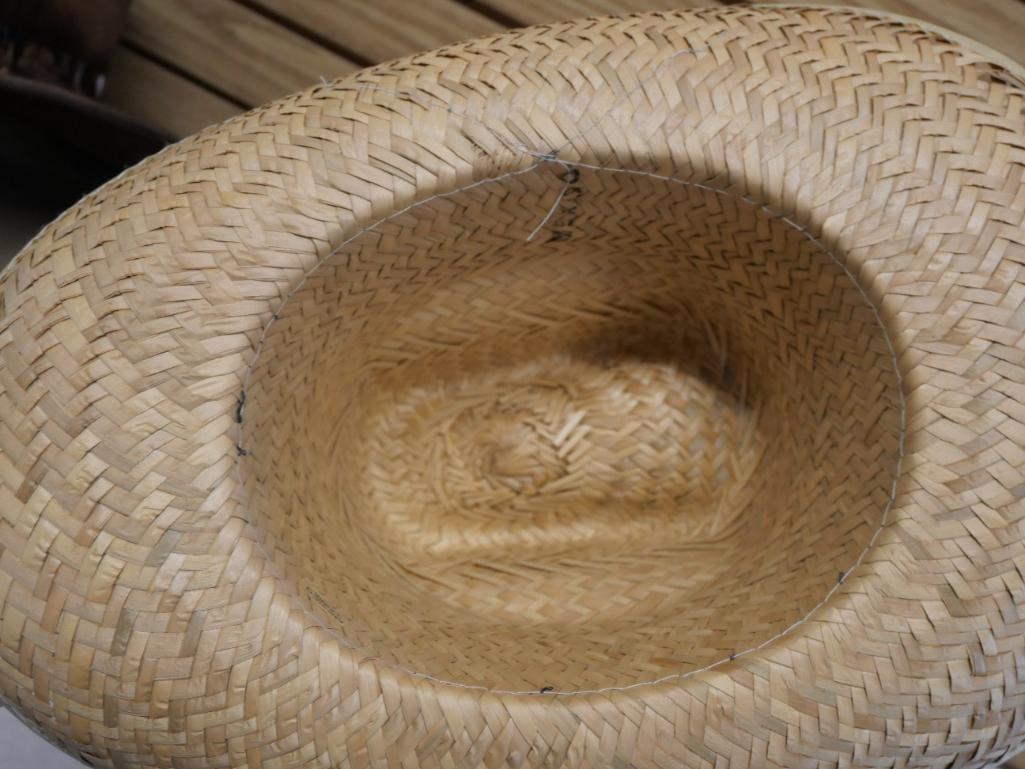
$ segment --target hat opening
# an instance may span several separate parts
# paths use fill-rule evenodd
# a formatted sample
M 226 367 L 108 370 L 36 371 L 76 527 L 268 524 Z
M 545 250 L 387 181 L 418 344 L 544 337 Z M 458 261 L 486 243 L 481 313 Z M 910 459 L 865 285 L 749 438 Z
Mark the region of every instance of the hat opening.
M 362 657 L 436 679 L 506 691 L 576 691 L 627 686 L 705 668 L 761 645 L 813 612 L 865 554 L 890 504 L 899 463 L 902 405 L 895 359 L 878 314 L 833 255 L 789 221 L 738 195 L 642 174 L 548 164 L 429 200 L 381 221 L 327 257 L 282 304 L 247 378 L 240 464 L 247 514 L 259 537 L 280 555 L 308 607 Z

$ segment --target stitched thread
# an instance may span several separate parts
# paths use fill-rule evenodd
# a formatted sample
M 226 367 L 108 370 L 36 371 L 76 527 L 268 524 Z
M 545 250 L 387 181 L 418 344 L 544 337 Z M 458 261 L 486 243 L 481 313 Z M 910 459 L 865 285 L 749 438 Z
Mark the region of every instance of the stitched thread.
M 532 172 L 547 163 L 557 163 L 565 168 L 630 174 L 688 186 L 746 202 L 796 230 L 839 266 L 871 309 L 885 341 L 895 375 L 899 402 L 898 450 L 890 492 L 877 526 L 865 547 L 851 566 L 841 572 L 824 597 L 802 617 L 761 643 L 733 653 L 704 667 L 632 684 L 591 689 L 548 691 L 548 687 L 529 690 L 497 689 L 440 678 L 399 665 L 380 663 L 376 656 L 363 657 L 360 662 L 378 661 L 378 666 L 442 685 L 497 694 L 559 697 L 624 691 L 671 681 L 682 681 L 763 649 L 811 620 L 812 615 L 825 605 L 855 569 L 859 567 L 889 521 L 889 514 L 896 497 L 905 450 L 906 416 L 906 399 L 897 354 L 879 309 L 846 264 L 805 228 L 789 217 L 747 195 L 741 195 L 709 185 L 645 171 L 561 159 L 557 156 L 574 142 L 596 128 L 624 102 L 662 72 L 666 66 L 681 56 L 710 50 L 710 46 L 680 50 L 671 54 L 584 129 L 554 149 L 542 153 L 518 142 L 510 144 L 492 130 L 492 135 L 503 145 L 534 159 L 535 163 L 525 168 L 478 180 L 449 191 L 435 194 L 410 204 L 363 227 L 340 243 L 308 269 L 297 284 L 287 293 L 263 328 L 252 358 L 244 374 L 240 400 L 244 402 L 253 369 L 262 352 L 270 327 L 279 317 L 284 306 L 322 264 L 367 232 L 422 205 L 461 193 L 489 183 Z M 300 602 L 300 608 L 307 619 L 349 650 L 359 651 L 336 630 L 325 625 L 320 618 Z M 565 179 L 562 188 L 546 214 L 525 240 L 531 241 L 554 214 L 571 183 Z M 377 91 L 408 97 L 422 107 L 414 98 L 423 91 L 383 88 L 367 83 L 356 83 L 356 91 Z M 275 577 L 284 582 L 284 577 L 260 541 L 253 539 L 253 543 Z M 490 131 L 482 119 L 456 111 L 431 94 L 424 94 L 449 113 L 470 120 Z M 242 422 L 238 430 L 240 452 L 236 459 L 237 478 L 240 488 L 244 485 L 241 460 L 246 456 L 241 446 Z
M 899 407 L 898 449 L 890 492 L 877 526 L 866 545 L 852 565 L 843 571 L 821 600 L 803 616 L 772 636 L 756 645 L 732 653 L 710 664 L 682 673 L 673 673 L 651 680 L 624 685 L 588 689 L 555 691 L 498 689 L 441 678 L 396 664 L 382 664 L 376 656 L 361 657 L 360 662 L 376 662 L 381 667 L 446 686 L 499 694 L 561 697 L 625 691 L 672 681 L 682 681 L 763 649 L 811 620 L 812 616 L 827 603 L 854 570 L 860 566 L 889 522 L 889 514 L 896 497 L 905 450 L 906 418 L 906 400 L 897 354 L 879 309 L 845 263 L 805 228 L 784 215 L 750 197 L 700 183 L 645 171 L 555 159 L 551 153 L 547 153 L 529 167 L 482 179 L 443 193 L 437 193 L 376 220 L 342 242 L 314 264 L 285 296 L 263 330 L 254 355 L 245 373 L 242 395 L 244 399 L 252 371 L 260 355 L 269 329 L 287 302 L 304 284 L 311 274 L 343 248 L 380 225 L 435 200 L 452 196 L 486 184 L 534 171 L 546 162 L 598 172 L 631 174 L 696 188 L 741 200 L 757 207 L 771 217 L 788 225 L 800 233 L 839 266 L 871 309 L 885 341 L 895 375 Z M 306 618 L 349 650 L 358 652 L 357 648 L 336 630 L 325 625 L 319 617 L 300 603 L 300 608 Z M 264 558 L 272 574 L 282 582 L 286 581 L 260 540 L 252 539 L 252 543 Z M 247 455 L 241 452 L 236 459 L 237 480 L 241 489 L 244 485 L 241 460 Z M 238 430 L 240 452 L 242 427 L 240 423 Z M 552 211 L 534 231 L 541 229 Z

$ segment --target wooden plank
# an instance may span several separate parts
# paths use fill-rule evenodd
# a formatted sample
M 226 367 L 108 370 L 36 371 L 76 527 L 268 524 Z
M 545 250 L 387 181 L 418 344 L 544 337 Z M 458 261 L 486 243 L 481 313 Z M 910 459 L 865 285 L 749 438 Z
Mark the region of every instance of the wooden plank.
M 479 0 L 478 5 L 491 9 L 516 20 L 523 25 L 556 22 L 590 16 L 645 12 L 655 10 L 665 10 L 675 8 L 700 8 L 715 5 L 714 0 L 662 0 L 661 2 L 649 0 Z
M 502 24 L 453 0 L 378 0 L 372 3 L 355 0 L 247 0 L 250 4 L 288 21 L 290 29 L 232 0 L 135 0 L 129 34 L 132 42 L 243 105 L 255 105 L 307 86 L 321 78 L 352 72 L 358 64 L 307 39 L 296 30 L 307 30 L 319 39 L 335 41 L 338 46 L 368 60 L 377 61 L 436 46 L 458 39 L 500 30 Z M 137 55 L 120 50 L 114 66 L 131 75 L 113 73 L 107 101 L 178 137 L 238 110 L 231 102 Z M 861 0 L 863 6 L 923 19 L 973 38 L 1025 63 L 1025 3 L 1020 0 L 975 0 L 970 4 L 929 0 Z M 586 15 L 643 11 L 652 8 L 651 0 L 477 0 L 476 4 L 523 24 L 549 22 Z M 672 0 L 661 5 L 683 8 L 707 5 L 710 0 Z M 853 0 L 819 0 L 820 4 L 849 5 Z
M 243 111 L 243 107 L 219 96 L 123 46 L 118 46 L 111 59 L 106 90 L 102 100 L 127 114 L 144 121 L 172 138 L 181 138 Z
M 944 27 L 954 32 L 974 39 L 1019 62 L 1025 63 L 1025 3 L 1020 0 L 972 0 L 968 3 L 956 0 L 858 0 L 811 0 L 813 4 L 845 6 L 857 6 L 885 11 L 915 18 Z M 762 2 L 779 2 L 790 4 L 793 0 L 758 0 Z
M 504 30 L 503 25 L 453 0 L 375 0 L 371 2 L 364 0 L 249 0 L 255 5 L 287 19 L 295 25 L 322 38 L 327 38 L 369 62 L 378 62 L 437 47 L 461 40 Z
M 168 62 L 243 104 L 257 105 L 312 85 L 322 77 L 330 79 L 358 69 L 358 65 L 316 44 L 231 0 L 136 0 L 132 3 L 127 36 L 134 45 Z

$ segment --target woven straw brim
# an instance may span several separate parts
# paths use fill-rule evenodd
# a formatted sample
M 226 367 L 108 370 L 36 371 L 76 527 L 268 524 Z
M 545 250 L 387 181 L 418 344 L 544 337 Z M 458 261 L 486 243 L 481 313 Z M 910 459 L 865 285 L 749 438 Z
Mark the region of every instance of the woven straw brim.
M 934 30 L 853 10 L 733 8 L 582 21 L 517 31 L 393 62 L 304 92 L 200 133 L 123 174 L 50 225 L 3 273 L 0 303 L 0 680 L 6 700 L 63 746 L 98 765 L 126 767 L 612 767 L 982 766 L 1021 744 L 1025 647 L 1025 406 L 1025 88 L 1019 72 Z

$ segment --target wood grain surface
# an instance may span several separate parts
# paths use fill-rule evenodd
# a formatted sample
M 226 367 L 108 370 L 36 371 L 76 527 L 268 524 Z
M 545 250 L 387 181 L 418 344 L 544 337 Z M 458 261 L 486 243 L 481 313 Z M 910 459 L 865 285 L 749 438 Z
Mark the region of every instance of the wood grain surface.
M 655 10 L 664 10 L 678 8 L 688 9 L 715 6 L 715 0 L 662 0 L 655 2 L 647 0 L 481 0 L 481 6 L 505 14 L 523 24 L 541 24 L 588 16 L 609 15 L 628 13 L 640 13 Z
M 130 42 L 181 69 L 197 80 L 244 104 L 254 106 L 308 86 L 321 78 L 331 79 L 359 69 L 358 64 L 322 47 L 232 0 L 178 0 L 171 4 L 163 0 L 137 0 L 133 3 L 128 36 Z
M 109 104 L 144 120 L 169 136 L 184 136 L 196 132 L 209 125 L 220 122 L 240 112 L 245 105 L 217 94 L 173 70 L 123 45 L 115 50 L 108 75 L 108 86 L 102 99 Z
M 421 50 L 426 50 L 473 37 L 500 31 L 506 26 L 485 15 L 453 0 L 376 0 L 370 3 L 362 0 L 253 0 L 253 5 L 291 22 L 305 32 L 329 39 L 370 63 L 380 62 Z
M 135 0 L 127 39 L 135 52 L 118 51 L 112 64 L 108 102 L 179 138 L 245 107 L 252 107 L 360 67 L 511 27 L 549 23 L 577 17 L 716 5 L 716 0 L 419 0 L 410 3 L 405 0 L 191 0 Z M 1018 61 L 1025 61 L 1025 0 L 820 0 L 820 4 L 856 5 L 919 18 L 977 40 Z M 728 0 L 719 0 L 719 4 L 737 4 Z

